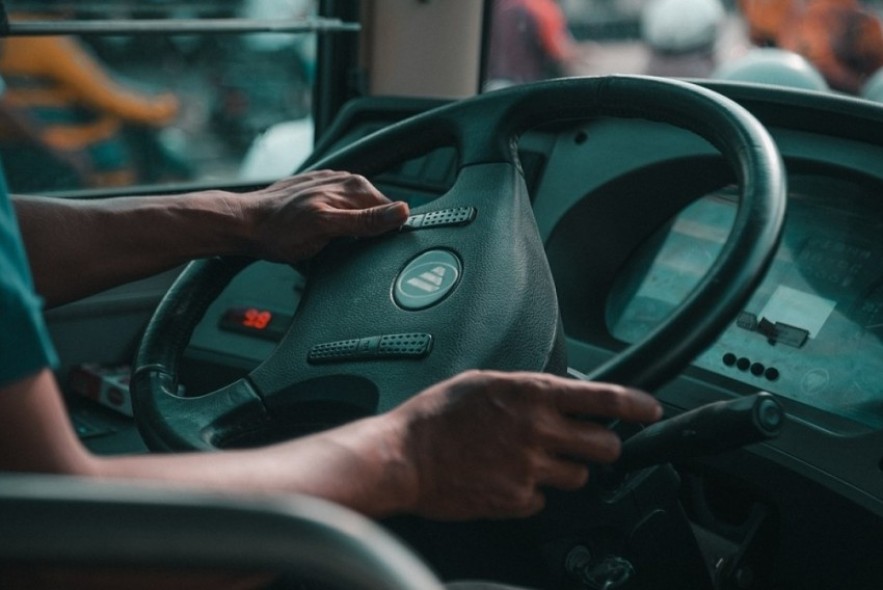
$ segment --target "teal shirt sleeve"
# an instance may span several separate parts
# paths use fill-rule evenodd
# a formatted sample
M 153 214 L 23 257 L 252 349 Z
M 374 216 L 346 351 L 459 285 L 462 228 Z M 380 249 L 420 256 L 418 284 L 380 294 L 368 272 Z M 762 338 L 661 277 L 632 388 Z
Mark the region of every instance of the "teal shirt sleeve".
M 5 180 L 0 173 L 0 387 L 34 374 L 45 368 L 54 368 L 59 361 L 42 316 L 42 300 L 35 292 L 22 241 Z

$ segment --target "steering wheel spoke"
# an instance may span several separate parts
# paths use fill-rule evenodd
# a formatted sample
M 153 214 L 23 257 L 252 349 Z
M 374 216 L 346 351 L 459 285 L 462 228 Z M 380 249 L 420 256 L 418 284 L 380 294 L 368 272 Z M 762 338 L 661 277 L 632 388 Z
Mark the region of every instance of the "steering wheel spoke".
M 190 450 L 212 450 L 222 446 L 234 445 L 237 441 L 251 439 L 253 433 L 266 431 L 273 418 L 247 379 L 240 379 L 209 394 L 195 397 L 186 397 L 177 395 L 174 379 L 166 373 L 154 370 L 142 370 L 135 373 L 132 386 L 157 392 L 150 404 L 138 404 L 136 411 L 142 416 L 140 424 L 148 420 L 156 427 L 149 429 L 141 428 L 141 433 L 148 445 L 157 450 L 171 451 Z

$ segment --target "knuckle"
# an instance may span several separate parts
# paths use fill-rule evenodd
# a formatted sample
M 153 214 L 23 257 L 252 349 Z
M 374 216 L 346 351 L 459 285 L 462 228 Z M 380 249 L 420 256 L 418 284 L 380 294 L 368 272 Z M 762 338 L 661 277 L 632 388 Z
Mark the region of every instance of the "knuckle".
M 524 373 L 519 375 L 520 379 L 523 384 L 525 389 L 535 394 L 543 392 L 548 389 L 548 383 L 547 376 L 539 373 Z
M 476 369 L 471 369 L 462 374 L 465 379 L 472 382 L 485 389 L 496 391 L 506 391 L 506 381 L 500 378 L 500 375 L 491 371 Z
M 486 376 L 485 372 L 477 369 L 470 369 L 461 373 L 457 376 L 457 380 L 467 381 L 472 382 L 479 382 L 485 380 Z
M 525 405 L 540 409 L 546 401 L 550 399 L 537 379 L 531 376 L 519 376 L 504 382 L 506 393 L 515 398 Z
M 357 174 L 350 174 L 346 181 L 347 184 L 353 187 L 364 188 L 372 185 L 370 183 L 363 175 Z

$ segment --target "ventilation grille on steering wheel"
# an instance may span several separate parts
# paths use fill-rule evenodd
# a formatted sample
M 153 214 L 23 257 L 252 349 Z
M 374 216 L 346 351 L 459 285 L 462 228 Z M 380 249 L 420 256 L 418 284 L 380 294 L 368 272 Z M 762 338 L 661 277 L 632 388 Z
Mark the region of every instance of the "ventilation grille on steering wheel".
M 308 353 L 308 362 L 313 363 L 319 363 L 400 358 L 422 358 L 430 352 L 432 343 L 432 335 L 424 333 L 403 333 L 344 340 L 314 345 Z

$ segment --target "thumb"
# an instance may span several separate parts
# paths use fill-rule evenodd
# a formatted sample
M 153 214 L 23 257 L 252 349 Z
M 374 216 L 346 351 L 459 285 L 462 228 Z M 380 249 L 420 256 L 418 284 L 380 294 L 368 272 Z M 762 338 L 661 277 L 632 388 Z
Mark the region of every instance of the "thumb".
M 360 236 L 375 236 L 398 228 L 408 219 L 409 209 L 407 203 L 400 201 L 364 209 L 340 210 L 336 212 L 339 217 L 338 231 L 343 235 Z

